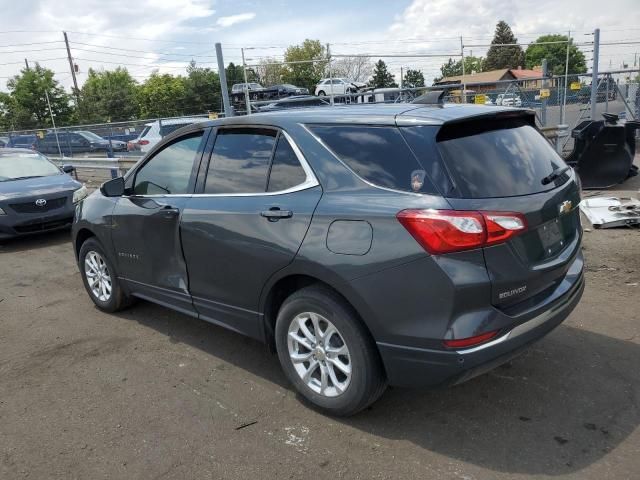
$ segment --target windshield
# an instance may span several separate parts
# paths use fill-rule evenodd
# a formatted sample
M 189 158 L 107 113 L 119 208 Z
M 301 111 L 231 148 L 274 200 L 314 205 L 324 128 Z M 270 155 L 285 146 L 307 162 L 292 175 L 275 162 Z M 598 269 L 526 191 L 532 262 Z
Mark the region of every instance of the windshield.
M 86 139 L 92 141 L 103 141 L 104 139 L 96 134 L 92 132 L 88 131 L 78 131 L 80 132 L 75 132 L 82 136 Z
M 0 181 L 6 181 L 24 178 L 48 176 L 60 174 L 60 170 L 43 156 L 39 154 L 21 153 L 15 154 L 6 154 L 0 155 Z

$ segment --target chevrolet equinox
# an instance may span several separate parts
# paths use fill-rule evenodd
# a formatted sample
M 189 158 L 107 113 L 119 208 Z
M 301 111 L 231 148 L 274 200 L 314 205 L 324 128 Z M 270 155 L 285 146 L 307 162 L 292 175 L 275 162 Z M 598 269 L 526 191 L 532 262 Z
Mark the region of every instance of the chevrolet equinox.
M 305 109 L 229 118 L 190 125 L 168 135 L 123 177 L 109 181 L 77 206 L 73 229 L 75 252 L 86 290 L 97 307 L 109 313 L 127 307 L 136 296 L 263 341 L 276 350 L 285 375 L 305 399 L 329 414 L 350 415 L 374 402 L 388 386 L 432 386 L 459 383 L 504 363 L 562 322 L 578 303 L 584 289 L 578 179 L 536 128 L 532 111 L 502 107 L 398 104 Z

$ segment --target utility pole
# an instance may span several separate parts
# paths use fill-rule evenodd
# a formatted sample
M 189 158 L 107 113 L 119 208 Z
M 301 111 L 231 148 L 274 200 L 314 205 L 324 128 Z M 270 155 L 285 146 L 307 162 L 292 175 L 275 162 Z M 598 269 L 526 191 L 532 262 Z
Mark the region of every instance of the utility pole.
M 463 38 L 464 37 L 460 36 L 461 57 L 462 71 L 462 96 L 461 103 L 466 103 L 466 89 L 465 70 L 464 51 Z
M 75 68 L 73 62 L 69 45 L 67 33 L 63 31 L 64 40 L 66 45 L 67 54 L 73 82 L 74 86 L 74 95 L 76 99 L 76 105 L 80 104 L 79 103 L 79 91 L 75 72 Z
M 400 70 L 400 80 L 399 85 L 402 90 L 403 86 L 403 68 L 401 65 Z
M 48 94 L 48 93 L 45 89 L 45 96 L 50 114 L 50 115 L 55 136 L 59 154 L 61 158 L 63 157 L 60 146 L 59 139 L 55 123 L 54 116 L 52 111 L 50 102 Z
M 251 110 L 249 96 L 249 91 L 247 75 L 245 58 L 244 53 L 244 48 L 241 48 L 242 60 L 243 65 L 244 81 L 245 105 L 246 103 L 246 115 L 250 115 L 251 114 Z
M 30 69 L 29 64 L 27 58 L 24 59 L 25 61 L 26 70 L 29 70 Z
M 592 73 L 591 96 L 590 100 L 591 102 L 591 120 L 595 120 L 596 116 L 597 97 L 598 85 L 598 72 L 599 54 L 600 32 L 599 28 L 594 29 L 593 56 Z
M 230 104 L 228 87 L 227 85 L 226 74 L 222 52 L 221 43 L 215 43 L 215 47 L 217 59 L 219 76 L 224 109 L 225 117 L 230 117 L 234 115 L 233 111 Z
M 564 89 L 563 98 L 563 102 L 560 113 L 560 124 L 565 124 L 565 115 L 567 94 L 568 82 L 569 57 L 570 53 L 571 39 L 571 30 L 568 31 L 566 52 L 565 69 Z
M 542 74 L 543 78 L 542 82 L 542 86 L 544 89 L 548 88 L 548 62 L 545 57 L 542 61 Z M 547 125 L 547 105 L 548 101 L 546 97 L 541 100 L 541 123 L 543 127 Z M 562 121 L 559 123 L 563 123 Z

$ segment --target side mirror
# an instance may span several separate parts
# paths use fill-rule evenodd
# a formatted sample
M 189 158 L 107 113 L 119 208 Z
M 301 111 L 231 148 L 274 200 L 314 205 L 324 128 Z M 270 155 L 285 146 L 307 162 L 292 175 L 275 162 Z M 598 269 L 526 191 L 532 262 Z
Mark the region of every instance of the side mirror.
M 123 177 L 118 177 L 101 184 L 100 190 L 103 195 L 107 197 L 118 197 L 124 195 L 125 191 L 125 183 Z
M 75 172 L 75 167 L 72 165 L 66 164 L 61 166 L 62 170 L 62 171 L 67 174 L 71 174 Z

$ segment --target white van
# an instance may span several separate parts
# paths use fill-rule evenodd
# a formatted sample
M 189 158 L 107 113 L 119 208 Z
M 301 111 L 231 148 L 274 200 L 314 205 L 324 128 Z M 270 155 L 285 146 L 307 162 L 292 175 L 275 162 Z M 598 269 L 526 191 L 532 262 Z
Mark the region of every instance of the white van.
M 137 138 L 128 144 L 128 150 L 139 150 L 145 153 L 147 152 L 166 135 L 184 126 L 198 122 L 208 121 L 208 117 L 183 117 L 178 118 L 158 120 L 145 124 L 144 128 Z

